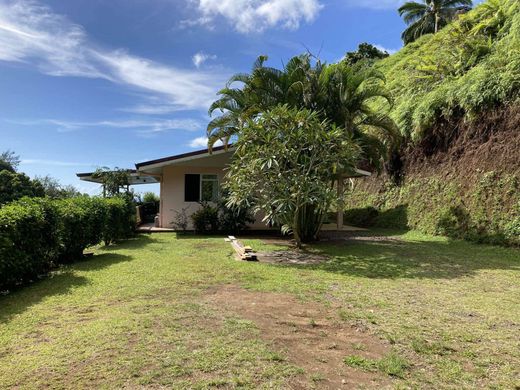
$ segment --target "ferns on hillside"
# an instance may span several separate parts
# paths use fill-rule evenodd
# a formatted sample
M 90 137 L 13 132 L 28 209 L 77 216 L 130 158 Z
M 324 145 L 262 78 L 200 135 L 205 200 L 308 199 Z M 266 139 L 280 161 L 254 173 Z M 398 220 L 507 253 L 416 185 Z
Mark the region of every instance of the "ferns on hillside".
M 424 36 L 392 56 L 379 62 L 377 67 L 385 73 L 388 86 L 395 96 L 395 103 L 392 113 L 393 118 L 399 126 L 404 136 L 417 141 L 429 133 L 440 117 L 449 118 L 454 112 L 461 113 L 469 118 L 482 111 L 498 104 L 506 104 L 520 99 L 520 2 L 516 0 L 488 0 L 437 34 Z

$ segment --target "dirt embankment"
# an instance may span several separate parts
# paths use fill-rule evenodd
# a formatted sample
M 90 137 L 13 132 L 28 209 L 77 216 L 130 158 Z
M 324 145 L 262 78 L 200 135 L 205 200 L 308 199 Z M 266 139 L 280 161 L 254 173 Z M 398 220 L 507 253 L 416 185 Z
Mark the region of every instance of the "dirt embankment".
M 482 114 L 471 120 L 458 119 L 442 120 L 435 126 L 430 135 L 419 143 L 408 147 L 404 154 L 404 169 L 406 175 L 415 175 L 426 176 L 439 175 L 465 177 L 471 177 L 483 172 L 494 171 L 515 174 L 520 173 L 520 104 L 500 107 Z

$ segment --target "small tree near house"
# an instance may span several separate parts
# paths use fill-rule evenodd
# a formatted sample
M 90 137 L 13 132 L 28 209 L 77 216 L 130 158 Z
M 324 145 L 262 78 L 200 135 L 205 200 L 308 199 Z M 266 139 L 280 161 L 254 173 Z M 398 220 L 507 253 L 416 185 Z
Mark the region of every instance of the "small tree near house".
M 309 110 L 278 106 L 254 120 L 250 120 L 235 144 L 236 150 L 228 172 L 225 186 L 229 193 L 229 205 L 247 207 L 252 206 L 254 211 L 264 213 L 266 222 L 281 225 L 284 232 L 292 232 L 298 246 L 317 237 L 328 207 L 337 200 L 338 194 L 333 185 L 334 180 L 342 173 L 353 167 L 360 153 L 360 148 L 346 131 L 319 118 L 318 114 Z

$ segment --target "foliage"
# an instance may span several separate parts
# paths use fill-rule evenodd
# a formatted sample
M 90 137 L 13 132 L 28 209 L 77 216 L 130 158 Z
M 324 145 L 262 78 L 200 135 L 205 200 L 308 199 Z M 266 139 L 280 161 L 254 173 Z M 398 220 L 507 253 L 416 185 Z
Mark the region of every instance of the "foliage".
M 98 244 L 102 239 L 109 242 L 128 237 L 134 226 L 133 206 L 125 199 L 119 198 L 108 199 L 81 197 L 67 199 L 53 200 L 46 198 L 26 198 L 7 204 L 0 209 L 0 290 L 13 287 L 21 283 L 33 280 L 57 265 L 80 259 L 85 248 Z
M 226 233 L 237 234 L 246 229 L 248 224 L 256 221 L 251 211 L 251 207 L 237 206 L 228 204 L 229 198 L 229 193 L 224 190 L 218 202 L 219 216 L 219 230 Z M 250 204 L 252 202 L 246 202 Z
M 174 219 L 171 223 L 171 224 L 175 230 L 185 232 L 187 231 L 189 224 L 188 216 L 187 213 L 188 208 L 189 210 L 189 205 L 188 207 L 183 208 L 179 211 L 175 209 L 171 210 L 175 213 Z
M 102 203 L 104 207 L 104 222 L 102 232 L 102 239 L 106 246 L 122 238 L 127 238 L 131 236 L 134 230 L 136 222 L 135 207 L 131 194 L 122 194 L 118 196 L 106 199 Z
M 3 151 L 5 152 L 0 153 L 0 171 L 5 170 L 11 171 L 12 172 L 16 172 L 17 169 L 21 161 L 20 156 L 16 155 L 14 151 L 9 150 Z
M 55 209 L 49 200 L 25 198 L 16 202 L 6 205 L 0 209 L 0 291 L 11 287 L 22 281 L 32 280 L 51 268 L 59 252 L 58 221 Z
M 206 202 L 199 203 L 202 207 L 191 215 L 193 223 L 195 232 L 200 233 L 216 233 L 219 229 L 219 215 L 217 207 L 213 206 Z
M 232 205 L 228 204 L 229 196 L 226 190 L 223 190 L 218 202 L 214 205 L 207 202 L 200 203 L 201 208 L 191 215 L 194 229 L 197 233 L 213 233 L 220 232 L 230 234 L 236 234 L 247 229 L 247 224 L 255 221 L 251 211 L 251 207 Z M 175 228 L 184 231 L 187 229 L 188 225 L 185 208 L 179 214 L 177 211 L 176 219 L 173 224 Z
M 61 250 L 59 259 L 61 263 L 69 263 L 81 258 L 83 252 L 87 247 L 95 245 L 101 241 L 103 232 L 105 228 L 106 221 L 105 216 L 107 206 L 106 201 L 97 198 L 80 197 L 58 200 L 54 203 L 58 211 L 60 220 L 60 238 Z
M 107 197 L 117 196 L 122 192 L 128 192 L 129 178 L 129 172 L 127 169 L 123 169 L 116 167 L 112 169 L 106 167 L 102 167 L 97 169 L 92 176 L 93 178 L 100 179 L 102 183 L 103 189 L 103 195 Z
M 36 177 L 34 182 L 38 182 L 43 188 L 45 195 L 46 196 L 53 199 L 61 199 L 75 197 L 83 195 L 72 185 L 63 185 L 56 179 L 48 175 L 41 177 Z
M 363 157 L 374 166 L 379 167 L 382 158 L 386 158 L 388 151 L 395 147 L 399 140 L 399 133 L 394 123 L 387 114 L 391 100 L 384 86 L 384 75 L 371 67 L 362 66 L 350 66 L 345 62 L 329 65 L 313 59 L 308 53 L 290 59 L 282 70 L 264 66 L 267 56 L 260 56 L 256 61 L 250 74 L 237 74 L 230 79 L 226 87 L 219 92 L 220 98 L 211 105 L 209 112 L 221 111 L 222 115 L 215 118 L 207 125 L 209 146 L 221 139 L 226 145 L 232 137 L 240 136 L 247 125 L 278 105 L 286 105 L 291 108 L 315 110 L 322 121 L 326 120 L 342 129 L 359 144 L 363 152 Z M 372 109 L 371 103 L 377 100 L 382 102 L 377 111 Z M 240 88 L 232 86 L 236 83 L 241 83 Z
M 520 178 L 515 175 L 486 172 L 477 183 L 454 181 L 447 181 L 441 177 L 431 177 L 425 178 L 417 177 L 409 178 L 400 188 L 390 182 L 385 183 L 381 191 L 366 190 L 361 183 L 346 197 L 347 215 L 356 215 L 366 208 L 374 207 L 379 211 L 370 226 L 416 229 L 429 234 L 446 235 L 450 237 L 467 239 L 472 241 L 499 244 L 520 245 L 520 232 L 518 228 L 520 219 Z
M 4 169 L 5 170 L 0 171 L 0 206 L 23 197 L 42 197 L 45 195 L 44 190 L 40 183 L 35 180 L 31 180 L 28 176 L 23 173 L 20 173 Z
M 153 192 L 147 192 L 143 194 L 143 199 L 142 199 L 144 203 L 156 203 L 160 201 L 160 199 L 158 195 Z
M 343 220 L 347 224 L 351 224 L 355 226 L 364 227 L 369 227 L 374 226 L 375 221 L 379 214 L 377 209 L 371 206 L 362 208 L 352 209 L 345 210 Z
M 423 35 L 431 33 L 436 33 L 443 27 L 455 19 L 459 15 L 470 10 L 472 6 L 472 0 L 423 0 L 419 2 L 413 1 L 408 1 L 401 6 L 398 11 L 405 21 L 409 26 L 402 34 L 402 38 L 405 44 L 411 43 Z
M 349 171 L 354 165 L 360 153 L 359 149 L 350 136 L 342 129 L 320 119 L 317 113 L 306 110 L 291 109 L 286 106 L 281 106 L 267 112 L 260 118 L 251 121 L 244 128 L 236 144 L 236 150 L 228 172 L 225 186 L 229 193 L 229 206 L 252 207 L 254 211 L 263 213 L 265 220 L 274 225 L 280 225 L 284 231 L 293 233 L 298 244 L 314 239 L 320 229 L 324 215 L 330 204 L 337 199 L 337 192 L 332 185 L 334 179 L 339 175 Z
M 450 127 L 436 128 L 436 124 L 444 120 L 461 116 L 471 120 L 479 113 L 497 105 L 513 102 L 520 97 L 520 6 L 520 2 L 513 0 L 488 0 L 449 25 L 436 34 L 425 36 L 406 46 L 396 54 L 377 62 L 374 66 L 385 75 L 388 88 L 395 100 L 391 115 L 406 138 L 416 141 L 433 136 L 440 139 L 449 138 Z M 384 107 L 383 103 L 376 103 L 375 108 Z
M 358 45 L 358 50 L 351 52 L 347 52 L 343 60 L 350 66 L 354 65 L 360 62 L 371 65 L 376 61 L 385 58 L 389 56 L 389 52 L 381 50 L 375 46 L 365 42 Z

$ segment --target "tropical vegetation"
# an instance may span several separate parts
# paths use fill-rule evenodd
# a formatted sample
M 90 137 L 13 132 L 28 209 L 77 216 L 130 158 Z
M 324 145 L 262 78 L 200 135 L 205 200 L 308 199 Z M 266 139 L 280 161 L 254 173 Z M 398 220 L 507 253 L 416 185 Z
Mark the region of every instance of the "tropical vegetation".
M 210 115 L 219 110 L 222 114 L 211 121 L 208 126 L 209 146 L 220 140 L 227 144 L 235 136 L 239 137 L 245 126 L 253 120 L 278 105 L 286 105 L 291 108 L 314 110 L 320 118 L 340 127 L 356 141 L 362 150 L 362 158 L 375 167 L 380 166 L 382 160 L 399 141 L 398 131 L 393 122 L 386 114 L 392 102 L 391 96 L 384 87 L 384 75 L 372 67 L 358 66 L 351 66 L 344 62 L 336 64 L 324 64 L 307 53 L 290 59 L 282 70 L 264 66 L 267 56 L 260 56 L 254 64 L 251 74 L 237 74 L 230 78 L 228 85 L 219 92 L 220 98 L 210 106 Z M 371 108 L 370 102 L 378 98 L 384 99 L 387 108 L 379 107 L 377 111 Z M 241 85 L 235 88 L 235 82 Z
M 519 245 L 520 241 L 520 201 L 518 165 L 513 160 L 518 151 L 516 137 L 520 87 L 520 2 L 512 0 L 488 0 L 435 34 L 424 36 L 390 57 L 378 61 L 374 66 L 386 76 L 387 87 L 396 102 L 389 112 L 402 133 L 404 140 L 391 176 L 358 184 L 345 200 L 351 216 L 365 212 L 374 225 L 418 229 L 424 232 L 483 242 Z M 505 147 L 492 157 L 483 150 L 488 141 Z M 471 153 L 475 153 L 480 157 L 471 160 Z M 374 210 L 380 215 L 373 219 Z
M 321 119 L 317 113 L 312 110 L 291 108 L 280 106 L 265 113 L 255 120 L 251 120 L 243 128 L 235 146 L 236 150 L 228 172 L 225 187 L 230 192 L 229 204 L 245 207 L 253 207 L 253 210 L 265 216 L 263 220 L 273 226 L 282 226 L 282 232 L 292 232 L 298 246 L 316 238 L 329 206 L 344 195 L 339 194 L 332 184 L 341 176 L 353 170 L 361 150 L 351 135 L 342 128 Z
M 253 186 L 244 184 L 248 180 L 267 190 L 255 198 L 260 203 L 255 207 L 264 211 L 268 222 L 281 224 L 285 230 L 294 232 L 298 243 L 315 238 L 323 219 L 323 214 L 331 203 L 332 184 L 337 175 L 331 160 L 323 157 L 323 145 L 319 145 L 320 140 L 325 141 L 326 137 L 323 131 L 329 131 L 335 136 L 324 143 L 335 152 L 343 145 L 345 153 L 336 152 L 329 157 L 344 159 L 345 168 L 356 164 L 355 158 L 377 169 L 399 143 L 398 129 L 386 113 L 393 102 L 384 87 L 384 78 L 382 73 L 364 63 L 350 65 L 347 61 L 329 65 L 315 59 L 309 53 L 292 58 L 282 70 L 264 66 L 267 57 L 261 55 L 255 63 L 251 74 L 237 74 L 230 79 L 227 86 L 219 92 L 220 98 L 211 105 L 210 112 L 221 111 L 221 115 L 212 120 L 208 126 L 208 137 L 210 146 L 220 139 L 227 145 L 234 138 L 239 146 L 226 180 L 235 184 L 228 187 L 231 198 L 235 204 L 248 202 L 252 199 L 240 187 L 253 190 Z M 290 203 L 285 203 L 290 195 L 287 191 L 269 194 L 276 200 L 285 202 L 268 211 L 267 187 L 280 189 L 284 187 L 290 175 L 280 175 L 280 169 L 288 172 L 294 168 L 297 179 L 306 183 L 314 180 L 316 185 L 313 189 L 287 185 L 295 193 Z M 278 135 L 288 136 L 291 144 L 276 144 L 276 123 L 284 123 L 284 127 Z M 261 173 L 254 175 L 259 159 L 278 162 L 262 165 Z M 373 109 L 371 104 L 378 99 L 385 101 L 386 108 Z M 292 147 L 295 153 L 303 152 L 292 160 L 283 161 Z M 311 164 L 318 158 L 323 158 L 323 165 L 318 167 Z M 265 146 L 268 138 L 274 149 L 270 152 Z M 316 191 L 320 185 L 325 185 L 318 196 Z M 306 202 L 302 196 L 310 197 Z M 254 136 L 250 128 L 259 136 Z
M 436 33 L 442 28 L 454 20 L 460 15 L 470 10 L 472 6 L 472 0 L 423 0 L 419 2 L 413 1 L 408 1 L 401 6 L 398 11 L 405 21 L 409 26 L 402 34 L 402 38 L 405 44 L 411 43 L 423 35 L 431 33 Z
M 25 283 L 35 280 L 61 264 L 69 263 L 81 259 L 85 248 L 96 245 L 103 241 L 108 244 L 120 239 L 129 237 L 133 232 L 135 220 L 135 209 L 122 198 L 101 199 L 103 198 L 76 197 L 68 199 L 52 200 L 48 198 L 24 198 L 0 207 L 0 291 L 4 291 Z

